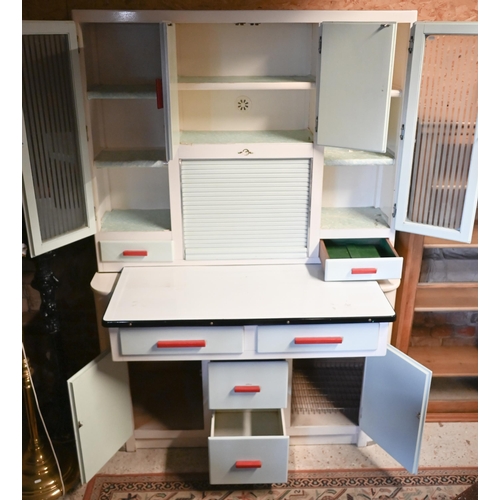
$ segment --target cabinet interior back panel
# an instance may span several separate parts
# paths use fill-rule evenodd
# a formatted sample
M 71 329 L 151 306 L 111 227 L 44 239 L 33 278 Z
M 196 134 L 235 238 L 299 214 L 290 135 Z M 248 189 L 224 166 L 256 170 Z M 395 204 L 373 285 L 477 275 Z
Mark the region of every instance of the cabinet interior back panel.
M 95 24 L 84 24 L 82 28 L 85 45 L 85 59 L 88 85 L 139 84 L 154 84 L 156 78 L 161 78 L 161 60 L 160 27 L 158 23 L 145 24 L 137 23 L 130 24 L 124 23 L 99 23 Z
M 137 209 L 141 210 L 156 209 L 169 209 L 170 205 L 169 198 L 168 168 L 109 168 L 108 171 L 108 180 L 110 188 L 110 199 L 112 209 Z
M 157 109 L 156 100 L 115 100 L 97 100 L 91 101 L 94 147 L 96 156 L 101 149 L 120 149 L 125 150 L 151 148 L 165 148 L 164 115 L 163 109 Z
M 188 91 L 180 92 L 180 102 L 181 130 L 203 130 L 218 131 L 241 130 L 251 131 L 262 130 L 300 130 L 309 128 L 310 105 L 311 93 L 306 90 L 292 90 L 270 91 L 248 90 L 226 91 L 206 91 L 196 92 Z
M 312 55 L 314 34 L 313 25 L 303 24 L 248 24 L 180 24 L 176 25 L 178 56 L 178 75 L 183 76 L 248 76 L 309 75 L 313 72 L 314 59 Z
M 185 256 L 186 260 L 306 258 L 307 254 L 307 244 L 309 220 L 310 180 L 310 160 L 253 160 L 183 161 L 181 167 L 182 204 Z

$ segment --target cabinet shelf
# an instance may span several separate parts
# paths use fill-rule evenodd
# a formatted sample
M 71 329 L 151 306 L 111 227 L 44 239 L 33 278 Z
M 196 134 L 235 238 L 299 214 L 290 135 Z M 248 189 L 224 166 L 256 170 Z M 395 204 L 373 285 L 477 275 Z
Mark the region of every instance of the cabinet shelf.
M 154 167 L 165 167 L 169 164 L 166 161 L 165 148 L 152 148 L 150 149 L 113 150 L 103 150 L 98 154 L 94 160 L 96 168 L 130 167 L 145 167 L 149 168 Z
M 340 148 L 330 147 L 325 147 L 324 152 L 324 166 L 331 166 L 368 165 L 394 165 L 394 154 L 390 151 L 385 154 Z
M 180 141 L 182 145 L 202 144 L 214 144 L 257 143 L 312 143 L 313 139 L 311 131 L 307 129 L 301 130 L 277 130 L 255 131 L 182 131 Z
M 372 207 L 364 207 L 342 208 L 323 207 L 321 211 L 321 227 L 320 234 L 322 239 L 334 238 L 338 236 L 344 231 L 361 230 L 364 237 L 372 236 L 379 233 L 382 238 L 390 229 L 385 216 L 380 209 Z
M 151 84 L 127 85 L 94 85 L 88 87 L 87 94 L 88 99 L 156 99 L 157 97 L 155 83 Z
M 315 77 L 311 75 L 305 76 L 259 76 L 251 77 L 229 76 L 208 77 L 202 76 L 179 76 L 178 81 L 178 90 L 188 90 L 192 91 L 205 90 L 310 90 L 315 88 Z
M 478 349 L 474 346 L 442 346 L 440 347 L 410 347 L 408 353 L 409 356 L 428 368 L 433 371 L 433 377 L 477 377 L 478 373 Z
M 473 282 L 465 283 L 419 283 L 417 286 L 414 310 L 418 312 L 435 311 L 474 311 L 478 310 L 478 284 Z
M 171 230 L 171 225 L 170 210 L 166 209 L 159 209 L 155 210 L 113 210 L 104 214 L 101 223 L 101 231 L 106 232 L 153 231 L 160 231 Z

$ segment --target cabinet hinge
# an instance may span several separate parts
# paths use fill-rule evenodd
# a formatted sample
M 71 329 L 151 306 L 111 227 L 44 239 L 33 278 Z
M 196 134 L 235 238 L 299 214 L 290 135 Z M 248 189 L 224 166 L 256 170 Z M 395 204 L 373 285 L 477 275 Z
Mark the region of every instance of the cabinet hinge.
M 410 54 L 413 52 L 414 41 L 414 37 L 410 35 L 409 46 L 408 50 Z
M 401 127 L 400 140 L 403 140 L 404 139 L 405 131 L 405 126 L 403 123 Z
M 319 44 L 318 51 L 319 49 L 319 54 L 321 54 L 322 50 L 322 36 L 320 36 L 319 39 Z
M 396 202 L 393 207 L 392 216 L 392 218 L 395 218 L 396 216 L 397 211 L 397 207 Z

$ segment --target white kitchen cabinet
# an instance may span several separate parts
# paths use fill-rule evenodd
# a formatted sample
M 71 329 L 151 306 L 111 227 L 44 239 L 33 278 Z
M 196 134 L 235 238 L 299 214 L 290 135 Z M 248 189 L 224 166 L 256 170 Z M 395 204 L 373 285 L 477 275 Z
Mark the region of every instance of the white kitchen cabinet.
M 197 443 L 220 440 L 231 442 L 230 429 L 239 429 L 238 438 L 274 437 L 287 449 L 290 440 L 311 439 L 357 443 L 361 427 L 409 469 L 416 470 L 428 390 L 429 371 L 386 346 L 394 312 L 381 289 L 383 282 L 400 278 L 402 262 L 392 246 L 396 229 L 409 229 L 402 193 L 412 172 L 415 116 L 411 104 L 420 80 L 415 75 L 415 43 L 419 31 L 416 11 L 74 11 L 74 23 L 40 23 L 71 31 L 75 104 L 81 152 L 89 157 L 82 164 L 87 203 L 96 213 L 84 235 L 94 231 L 99 274 L 122 273 L 105 317 L 114 361 L 200 362 L 203 399 L 209 398 L 209 362 L 265 363 L 271 360 L 366 359 L 365 369 L 400 375 L 408 368 L 415 392 L 400 409 L 387 407 L 411 426 L 390 432 L 370 422 L 384 419 L 378 402 L 387 397 L 386 388 L 369 384 L 379 375 L 366 378 L 359 426 L 351 422 L 317 423 L 292 419 L 288 409 L 265 408 L 256 418 L 254 437 L 251 415 L 237 410 L 203 408 L 202 427 L 172 433 L 149 424 L 134 432 L 131 449 L 143 439 L 146 446 L 185 443 L 191 435 Z M 47 137 L 26 133 L 23 161 L 23 195 L 28 231 L 52 218 L 34 210 L 37 186 L 43 185 L 44 169 L 34 154 L 39 140 L 56 144 L 57 131 Z M 475 212 L 476 156 L 471 155 L 465 212 Z M 329 244 L 351 247 L 339 260 L 328 252 Z M 227 480 L 226 471 L 217 471 L 212 458 L 215 481 Z M 22 30 L 30 38 L 36 25 L 25 23 Z M 32 103 L 23 101 L 23 118 L 33 110 Z M 40 62 L 36 57 L 27 61 L 27 73 Z M 34 256 L 50 249 L 31 244 Z M 270 472 L 280 482 L 287 468 Z M 169 271 L 178 278 L 165 286 Z M 78 237 L 74 227 L 64 231 Z M 40 180 L 29 180 L 40 170 Z M 63 202 L 61 212 L 72 212 Z M 55 157 L 65 152 L 55 147 Z

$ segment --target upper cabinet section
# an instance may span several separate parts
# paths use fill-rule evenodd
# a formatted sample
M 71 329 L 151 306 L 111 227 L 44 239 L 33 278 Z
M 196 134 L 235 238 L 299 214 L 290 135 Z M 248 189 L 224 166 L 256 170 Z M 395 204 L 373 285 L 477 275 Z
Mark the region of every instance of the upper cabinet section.
M 321 62 L 319 83 L 317 143 L 322 145 L 385 153 L 387 146 L 387 139 L 396 37 L 396 23 L 323 23 L 320 42 Z
M 104 117 L 115 113 L 106 109 L 119 106 L 133 108 L 122 113 L 134 116 L 135 127 L 133 140 L 128 139 L 128 130 L 114 134 L 107 143 L 103 138 L 110 132 L 93 131 L 98 143 L 94 156 L 98 158 L 106 152 L 124 148 L 120 141 L 138 149 L 145 149 L 155 161 L 174 158 L 177 144 L 188 146 L 202 144 L 314 144 L 317 117 L 319 121 L 318 144 L 386 152 L 391 89 L 397 22 L 409 25 L 416 19 L 416 12 L 284 11 L 136 11 L 129 12 L 76 10 L 72 14 L 84 33 L 89 80 L 89 98 L 95 99 L 95 90 L 112 85 L 119 99 L 128 99 L 135 94 L 141 101 L 150 99 L 150 103 L 116 104 L 108 94 L 100 105 Z M 161 79 L 166 114 L 155 113 L 155 82 Z M 319 104 L 316 86 L 320 75 L 320 31 L 324 31 L 321 59 L 323 90 Z M 332 123 L 344 124 L 329 135 Z M 161 24 L 168 26 L 162 42 Z M 148 115 L 149 123 L 142 127 L 143 115 Z M 126 122 L 119 116 L 117 125 L 123 127 Z M 370 106 L 369 112 L 359 110 L 366 105 Z M 166 159 L 159 153 L 166 148 Z M 352 129 L 357 139 L 353 142 Z
M 311 111 L 314 105 L 315 72 L 314 63 L 316 59 L 313 55 L 317 47 L 317 27 L 303 23 L 262 23 L 243 22 L 239 23 L 177 23 L 177 53 L 181 140 L 182 144 L 211 143 L 312 142 L 311 124 Z
M 78 50 L 75 26 L 73 22 L 35 22 L 23 21 L 22 54 L 23 90 L 22 94 L 23 132 L 22 166 L 23 170 L 23 207 L 29 242 L 31 256 L 37 256 L 95 233 L 92 190 L 87 145 Z
M 176 109 L 170 98 L 171 88 L 170 78 L 176 83 L 175 64 L 175 35 L 174 28 L 161 23 L 84 23 L 82 27 L 87 88 L 92 132 L 93 157 L 96 167 L 125 166 L 163 166 L 174 154 L 175 145 Z M 168 61 L 169 54 L 173 54 L 173 63 L 171 68 Z

